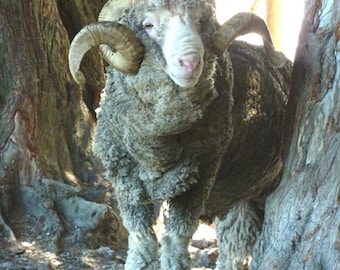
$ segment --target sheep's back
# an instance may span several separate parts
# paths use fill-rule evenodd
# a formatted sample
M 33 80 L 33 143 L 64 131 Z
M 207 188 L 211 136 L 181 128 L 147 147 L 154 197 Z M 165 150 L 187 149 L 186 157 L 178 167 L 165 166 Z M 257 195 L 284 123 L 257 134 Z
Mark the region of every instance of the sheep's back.
M 270 65 L 262 47 L 253 46 L 243 42 L 234 42 L 229 49 L 234 71 L 234 86 L 233 91 L 234 103 L 232 112 L 234 132 L 232 140 L 225 154 L 217 177 L 209 198 L 206 204 L 206 214 L 212 216 L 225 214 L 226 210 L 234 203 L 239 200 L 259 199 L 265 196 L 274 189 L 282 166 L 281 153 L 281 142 L 283 123 L 283 119 L 287 101 L 287 95 L 290 85 L 291 64 L 289 63 L 279 69 Z

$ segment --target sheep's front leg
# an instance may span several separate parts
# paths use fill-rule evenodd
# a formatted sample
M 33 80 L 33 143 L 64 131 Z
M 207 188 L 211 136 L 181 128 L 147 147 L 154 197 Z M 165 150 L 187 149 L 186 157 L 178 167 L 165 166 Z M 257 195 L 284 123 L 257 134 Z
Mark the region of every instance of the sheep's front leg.
M 220 251 L 217 263 L 217 270 L 238 270 L 249 269 L 252 257 L 252 253 L 255 242 L 260 232 L 263 220 L 262 213 L 254 203 L 247 201 L 234 204 L 233 206 L 223 218 L 216 218 L 216 226 L 218 245 Z
M 129 246 L 127 259 L 125 265 L 125 270 L 153 270 L 157 269 L 158 262 L 157 255 L 157 248 L 158 246 L 156 237 L 152 227 L 154 215 L 153 205 L 150 204 L 146 205 L 129 205 L 125 203 L 119 205 L 123 222 L 129 233 Z
M 189 195 L 186 199 L 184 194 L 170 201 L 170 210 L 169 217 L 166 224 L 166 233 L 161 240 L 160 261 L 162 270 L 186 270 L 190 269 L 191 263 L 188 250 L 189 243 L 193 234 L 196 230 L 198 226 L 198 221 L 201 205 L 201 199 L 195 198 L 197 204 L 195 205 Z

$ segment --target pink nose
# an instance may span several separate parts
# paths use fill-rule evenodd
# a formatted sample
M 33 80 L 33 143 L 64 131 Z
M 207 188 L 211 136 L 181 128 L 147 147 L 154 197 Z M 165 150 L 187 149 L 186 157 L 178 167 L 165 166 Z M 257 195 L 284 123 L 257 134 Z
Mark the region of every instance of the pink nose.
M 182 56 L 179 60 L 179 66 L 184 70 L 182 71 L 188 74 L 193 75 L 198 68 L 200 64 L 200 55 L 198 54 L 187 54 L 189 55 Z

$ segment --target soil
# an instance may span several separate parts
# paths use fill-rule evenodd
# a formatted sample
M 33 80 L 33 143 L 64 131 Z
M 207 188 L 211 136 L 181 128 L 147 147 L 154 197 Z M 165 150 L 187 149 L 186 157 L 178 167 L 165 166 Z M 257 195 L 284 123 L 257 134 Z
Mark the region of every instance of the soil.
M 55 245 L 54 237 L 39 227 L 39 221 L 32 222 L 32 217 L 26 214 L 22 214 L 19 210 L 14 223 L 9 224 L 16 236 L 16 239 L 9 240 L 1 236 L 1 223 L 0 226 L 0 270 L 83 270 L 87 269 L 106 270 L 123 270 L 126 256 L 126 251 L 122 250 L 115 250 L 111 247 L 100 247 L 96 249 L 90 249 L 75 243 L 62 244 L 63 248 L 54 248 L 60 244 Z M 197 270 L 202 269 L 214 269 L 218 251 L 216 244 L 216 238 L 214 229 L 210 226 L 201 224 L 198 230 L 193 237 L 192 244 L 189 249 L 193 262 L 193 269 Z

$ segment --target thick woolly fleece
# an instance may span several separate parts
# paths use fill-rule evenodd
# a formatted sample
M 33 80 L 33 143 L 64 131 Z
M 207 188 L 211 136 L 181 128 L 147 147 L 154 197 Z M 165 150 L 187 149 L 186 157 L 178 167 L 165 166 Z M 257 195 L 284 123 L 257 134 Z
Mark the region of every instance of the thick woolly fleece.
M 118 196 L 132 204 L 142 203 L 169 199 L 185 191 L 194 183 L 199 182 L 199 170 L 205 166 L 200 159 L 208 152 L 215 157 L 210 157 L 217 161 L 214 166 L 216 171 L 218 160 L 230 137 L 230 107 L 232 79 L 224 73 L 226 86 L 219 94 L 214 86 L 216 65 L 216 57 L 207 45 L 204 61 L 204 71 L 197 86 L 187 89 L 180 88 L 163 72 L 164 62 L 159 46 L 148 38 L 141 27 L 142 23 L 135 18 L 143 18 L 138 14 L 145 11 L 145 6 L 139 5 L 125 16 L 131 27 L 144 42 L 146 53 L 139 72 L 136 76 L 122 74 L 110 68 L 107 69 L 107 82 L 101 102 L 101 110 L 98 116 L 98 123 L 95 140 L 94 151 L 100 157 L 108 171 L 107 177 L 114 180 L 114 185 Z M 208 39 L 215 30 L 215 25 L 210 19 L 204 27 Z M 206 18 L 213 14 L 211 8 L 206 8 Z M 219 149 L 218 153 L 214 154 L 214 148 Z M 218 101 L 214 101 L 218 95 Z
M 270 66 L 263 50 L 243 43 L 235 42 L 228 52 L 218 58 L 212 53 L 210 38 L 218 26 L 211 6 L 202 0 L 179 1 L 183 6 L 196 7 L 205 11 L 201 28 L 201 37 L 205 46 L 203 74 L 196 86 L 186 89 L 179 88 L 163 71 L 165 63 L 159 45 L 150 40 L 142 28 L 143 13 L 148 9 L 171 6 L 174 1 L 164 0 L 160 1 L 145 1 L 122 15 L 121 22 L 129 25 L 145 45 L 145 56 L 137 75 L 126 75 L 107 67 L 107 81 L 102 97 L 95 137 L 94 152 L 101 159 L 106 170 L 106 176 L 113 184 L 124 224 L 130 233 L 128 258 L 125 269 L 154 269 L 157 264 L 157 245 L 152 226 L 154 220 L 153 203 L 170 200 L 170 216 L 166 227 L 168 231 L 161 242 L 160 256 L 162 269 L 189 269 L 190 263 L 186 248 L 197 226 L 200 213 L 210 217 L 219 216 L 220 246 L 233 249 L 222 253 L 232 256 L 249 256 L 256 237 L 260 230 L 261 216 L 253 215 L 251 199 L 261 204 L 266 194 L 272 190 L 281 167 L 280 147 L 282 120 L 287 97 L 286 90 L 289 86 L 291 68 L 289 64 L 280 70 Z M 238 241 L 234 233 L 244 229 L 242 236 L 250 232 L 249 240 Z M 218 268 L 223 270 L 226 260 L 235 260 L 222 255 Z M 243 245 L 241 254 L 235 254 L 234 247 L 238 243 Z M 232 207 L 243 202 L 247 207 Z M 151 6 L 144 2 L 155 2 Z M 233 223 L 234 217 L 239 221 Z
M 232 111 L 232 117 L 234 132 L 232 139 L 225 154 L 209 199 L 205 204 L 206 215 L 215 216 L 224 216 L 228 208 L 238 201 L 256 200 L 262 203 L 266 196 L 275 188 L 282 165 L 281 152 L 281 138 L 283 130 L 283 120 L 290 87 L 292 66 L 289 61 L 283 68 L 276 68 L 271 65 L 262 47 L 250 45 L 244 42 L 236 41 L 227 49 L 231 58 L 234 77 L 234 86 L 233 93 L 234 103 Z M 216 87 L 220 88 L 222 84 L 218 83 Z

